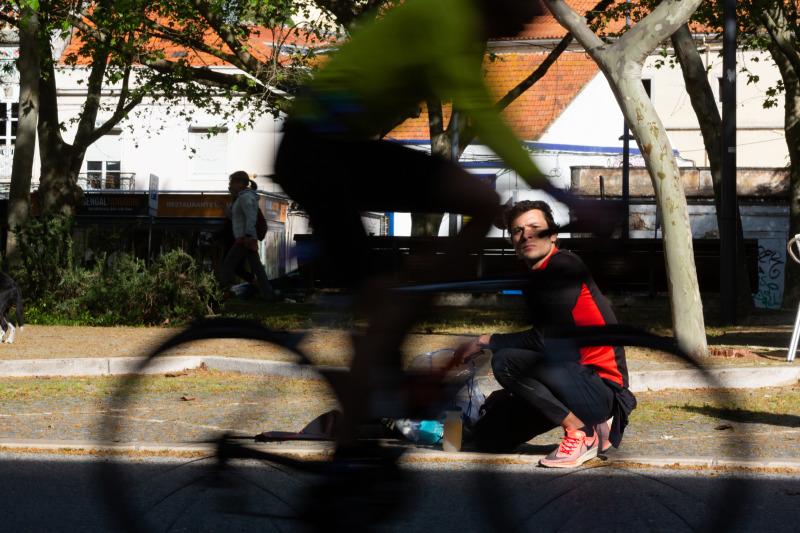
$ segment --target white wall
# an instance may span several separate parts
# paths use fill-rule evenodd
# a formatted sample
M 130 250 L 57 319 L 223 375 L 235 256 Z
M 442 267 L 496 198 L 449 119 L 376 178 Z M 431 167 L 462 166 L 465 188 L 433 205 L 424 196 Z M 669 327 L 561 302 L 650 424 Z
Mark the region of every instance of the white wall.
M 780 79 L 779 71 L 768 55 L 751 52 L 738 52 L 737 57 L 737 69 L 745 68 L 760 78 L 757 83 L 748 83 L 747 76 L 737 72 L 737 165 L 744 167 L 782 167 L 788 163 L 788 152 L 784 138 L 784 123 L 783 96 L 779 95 L 778 106 L 767 109 L 763 107 L 767 89 Z M 679 67 L 671 68 L 667 65 L 657 68 L 660 57 L 651 55 L 643 70 L 643 77 L 652 79 L 652 99 L 676 149 L 686 158 L 695 161 L 697 166 L 709 166 L 697 120 L 683 81 L 682 73 Z M 701 43 L 701 56 L 705 65 L 710 67 L 708 77 L 711 88 L 717 98 L 718 110 L 722 109 L 719 99 L 719 79 L 722 75 L 722 59 L 719 54 L 720 44 L 710 44 L 704 49 Z
M 623 117 L 612 92 L 604 76 L 598 72 L 564 111 L 539 138 L 538 142 L 545 144 L 563 144 L 576 146 L 621 147 L 622 143 L 619 139 L 623 132 Z
M 273 173 L 275 150 L 275 121 L 269 113 L 259 118 L 253 128 L 237 131 L 235 123 L 225 124 L 219 118 L 203 112 L 194 112 L 188 122 L 185 117 L 176 116 L 181 106 L 175 106 L 169 114 L 165 105 L 159 102 L 147 101 L 138 106 L 119 126 L 122 130 L 119 136 L 122 145 L 121 172 L 136 174 L 136 189 L 148 189 L 150 173 L 160 176 L 160 190 L 205 191 L 225 191 L 227 187 L 227 175 L 237 170 L 244 170 L 258 175 L 257 182 L 261 191 L 274 192 L 276 187 L 265 176 Z M 195 171 L 203 168 L 202 153 L 192 154 L 190 127 L 203 128 L 227 126 L 227 142 L 223 154 L 225 161 L 210 174 L 198 177 Z M 84 101 L 83 86 L 77 82 L 86 76 L 86 68 L 67 68 L 59 71 L 59 106 L 62 120 L 68 127 L 64 135 L 66 142 L 72 142 L 77 128 L 68 122 L 78 114 Z M 101 111 L 98 116 L 99 123 L 111 115 L 110 111 Z M 193 110 L 187 105 L 184 110 L 190 114 Z M 87 155 L 93 155 L 91 147 Z M 83 172 L 87 168 L 84 160 Z

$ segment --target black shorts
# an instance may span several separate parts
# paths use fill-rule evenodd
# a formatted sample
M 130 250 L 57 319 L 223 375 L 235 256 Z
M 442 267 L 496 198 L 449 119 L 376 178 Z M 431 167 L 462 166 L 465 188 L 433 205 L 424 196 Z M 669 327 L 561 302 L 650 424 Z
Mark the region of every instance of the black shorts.
M 355 211 L 403 212 L 442 212 L 442 203 L 438 197 L 437 181 L 450 163 L 441 159 L 390 141 L 352 141 L 319 135 L 298 123 L 288 122 L 284 129 L 284 136 L 277 154 L 275 181 L 313 217 L 316 211 L 331 212 L 348 210 Z
M 357 282 L 372 274 L 391 267 L 380 263 L 370 252 L 360 213 L 364 211 L 430 213 L 459 213 L 473 216 L 496 208 L 499 202 L 492 188 L 450 162 L 390 141 L 355 141 L 316 133 L 296 122 L 288 122 L 284 129 L 284 136 L 277 154 L 275 182 L 308 213 L 314 233 L 320 241 L 322 253 L 332 274 L 348 283 Z

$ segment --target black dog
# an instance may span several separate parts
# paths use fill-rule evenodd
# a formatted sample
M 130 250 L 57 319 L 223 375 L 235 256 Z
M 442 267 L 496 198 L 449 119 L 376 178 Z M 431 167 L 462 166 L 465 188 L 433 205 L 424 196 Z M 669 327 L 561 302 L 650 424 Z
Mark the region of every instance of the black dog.
M 20 287 L 11 277 L 0 271 L 0 340 L 4 337 L 7 329 L 10 332 L 7 339 L 1 341 L 5 343 L 12 343 L 15 335 L 15 326 L 10 320 L 9 312 L 12 306 L 15 305 L 17 322 L 18 327 L 22 332 L 24 323 L 23 312 L 22 295 Z

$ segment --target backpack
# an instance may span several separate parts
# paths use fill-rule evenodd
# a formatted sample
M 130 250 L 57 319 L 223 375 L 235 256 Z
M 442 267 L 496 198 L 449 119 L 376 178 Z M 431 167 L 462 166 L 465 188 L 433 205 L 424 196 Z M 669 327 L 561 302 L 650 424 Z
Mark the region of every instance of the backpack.
M 268 226 L 265 217 L 260 208 L 258 208 L 257 212 L 256 227 L 257 237 L 259 241 L 264 240 L 268 230 Z

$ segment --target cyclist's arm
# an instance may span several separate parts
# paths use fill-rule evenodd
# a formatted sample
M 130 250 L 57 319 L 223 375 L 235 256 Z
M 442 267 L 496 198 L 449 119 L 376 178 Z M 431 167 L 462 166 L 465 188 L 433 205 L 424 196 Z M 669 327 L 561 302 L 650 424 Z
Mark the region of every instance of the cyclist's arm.
M 535 165 L 517 137 L 499 115 L 486 88 L 483 78 L 483 44 L 472 40 L 473 31 L 450 34 L 442 33 L 441 42 L 435 49 L 439 52 L 437 72 L 432 73 L 432 86 L 443 101 L 452 98 L 455 109 L 464 114 L 470 120 L 478 138 L 503 159 L 508 166 L 515 171 L 533 187 L 547 190 L 552 187 L 547 178 Z

